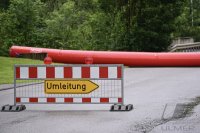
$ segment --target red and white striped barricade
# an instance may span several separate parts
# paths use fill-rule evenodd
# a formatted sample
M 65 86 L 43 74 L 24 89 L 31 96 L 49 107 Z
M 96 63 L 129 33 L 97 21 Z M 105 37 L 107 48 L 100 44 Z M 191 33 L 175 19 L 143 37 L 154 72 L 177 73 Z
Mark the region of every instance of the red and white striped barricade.
M 106 104 L 124 105 L 124 92 L 123 84 L 124 80 L 123 75 L 123 65 L 101 65 L 98 64 L 94 65 L 14 65 L 14 101 L 15 105 L 18 104 Z M 116 107 L 113 105 L 112 110 L 117 107 L 120 111 L 119 106 Z

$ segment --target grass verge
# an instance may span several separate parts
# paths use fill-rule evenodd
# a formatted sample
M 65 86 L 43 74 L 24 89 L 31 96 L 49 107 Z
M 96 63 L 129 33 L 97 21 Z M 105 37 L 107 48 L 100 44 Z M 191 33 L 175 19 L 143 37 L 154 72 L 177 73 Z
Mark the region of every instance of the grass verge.
M 14 64 L 43 64 L 43 61 L 28 59 L 17 58 L 3 57 L 0 56 L 0 84 L 9 84 L 13 83 L 13 79 L 14 71 L 13 73 L 14 68 Z

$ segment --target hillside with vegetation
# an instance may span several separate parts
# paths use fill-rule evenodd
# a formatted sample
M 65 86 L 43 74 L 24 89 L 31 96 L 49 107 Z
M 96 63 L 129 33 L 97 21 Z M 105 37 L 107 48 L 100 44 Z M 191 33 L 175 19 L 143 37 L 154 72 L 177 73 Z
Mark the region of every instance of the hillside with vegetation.
M 200 0 L 0 0 L 0 55 L 7 56 L 8 54 L 8 49 L 13 45 L 54 48 L 61 49 L 101 50 L 119 51 L 166 51 L 171 42 L 172 39 L 178 37 L 193 37 L 196 42 L 200 40 Z

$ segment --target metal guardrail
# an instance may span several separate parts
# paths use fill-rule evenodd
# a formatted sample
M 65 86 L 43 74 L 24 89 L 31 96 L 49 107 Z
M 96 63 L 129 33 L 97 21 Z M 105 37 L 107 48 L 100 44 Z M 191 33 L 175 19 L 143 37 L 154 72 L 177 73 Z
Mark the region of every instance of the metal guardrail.
M 170 47 L 169 50 L 171 52 L 200 52 L 200 42 L 195 42 L 197 43 L 193 43 L 181 44 L 176 44 Z

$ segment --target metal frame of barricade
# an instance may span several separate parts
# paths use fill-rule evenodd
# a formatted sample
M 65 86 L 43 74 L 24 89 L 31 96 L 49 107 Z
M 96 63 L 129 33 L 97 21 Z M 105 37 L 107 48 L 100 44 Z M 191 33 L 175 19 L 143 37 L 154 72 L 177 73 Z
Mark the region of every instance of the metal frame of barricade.
M 72 65 L 16 65 L 14 67 L 14 105 L 21 104 L 119 104 L 124 105 L 124 66 L 120 64 L 114 64 L 110 65 L 104 64 L 87 65 L 83 64 L 77 65 Z M 44 84 L 43 80 L 61 80 L 65 79 L 66 80 L 88 80 L 100 85 L 99 86 L 101 87 L 88 94 L 45 94 L 43 88 Z M 18 82 L 24 87 L 17 87 L 18 81 L 23 81 L 21 80 L 27 81 L 26 83 L 22 82 L 22 83 Z M 37 86 L 38 82 L 33 82 L 37 79 L 42 85 Z M 69 72 L 72 75 L 69 78 Z M 51 72 L 51 76 L 47 75 Z M 36 93 L 32 96 L 31 93 Z M 87 76 L 85 78 L 84 72 Z M 90 68 L 88 69 L 82 69 L 84 68 Z M 85 73 L 83 70 L 87 70 Z M 38 92 L 34 91 L 38 90 Z

